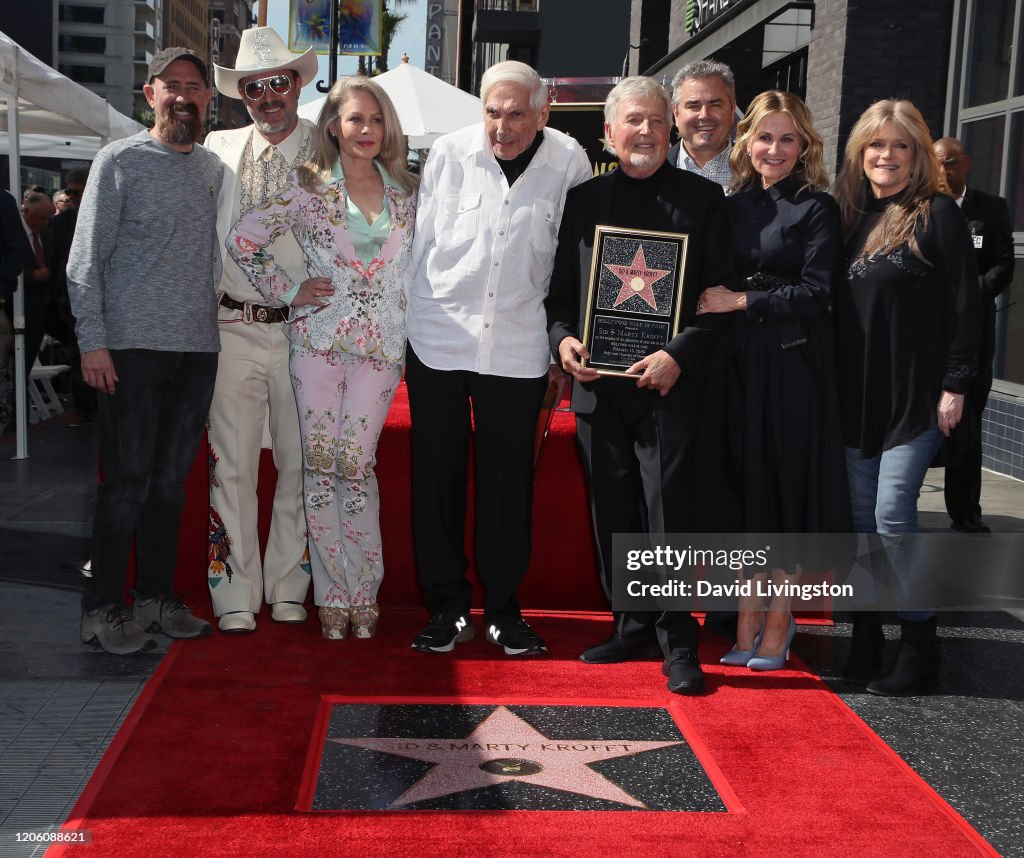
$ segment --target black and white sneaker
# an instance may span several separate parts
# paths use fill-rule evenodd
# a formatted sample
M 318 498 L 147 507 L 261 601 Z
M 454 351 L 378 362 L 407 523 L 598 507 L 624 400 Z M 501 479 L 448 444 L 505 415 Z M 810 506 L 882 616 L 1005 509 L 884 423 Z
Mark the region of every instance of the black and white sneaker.
M 427 626 L 414 640 L 411 646 L 417 651 L 442 653 L 449 652 L 454 649 L 455 644 L 471 640 L 474 636 L 474 630 L 468 614 L 435 614 Z
M 502 646 L 507 655 L 528 655 L 545 653 L 548 651 L 544 641 L 527 623 L 522 617 L 518 618 L 487 623 L 486 638 L 488 642 Z

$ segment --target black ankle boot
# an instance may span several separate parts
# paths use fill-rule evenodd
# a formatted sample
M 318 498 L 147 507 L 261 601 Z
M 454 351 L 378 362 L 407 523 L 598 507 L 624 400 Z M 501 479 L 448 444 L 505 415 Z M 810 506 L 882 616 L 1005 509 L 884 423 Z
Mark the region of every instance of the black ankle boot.
M 853 616 L 853 626 L 851 646 L 848 658 L 841 675 L 843 679 L 854 682 L 869 682 L 880 667 L 885 643 L 885 639 L 880 616 L 877 612 L 855 612 Z
M 937 617 L 922 621 L 901 621 L 901 639 L 896 661 L 888 676 L 870 683 L 867 687 L 868 692 L 882 696 L 906 696 L 928 694 L 937 687 L 939 670 L 939 641 L 937 635 Z

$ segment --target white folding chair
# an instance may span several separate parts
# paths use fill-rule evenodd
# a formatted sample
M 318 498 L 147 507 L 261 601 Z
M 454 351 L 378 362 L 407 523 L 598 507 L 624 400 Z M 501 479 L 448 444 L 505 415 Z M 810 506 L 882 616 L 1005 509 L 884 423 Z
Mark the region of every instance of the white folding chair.
M 70 370 L 70 365 L 41 365 L 38 356 L 29 374 L 28 392 L 31 402 L 34 407 L 30 414 L 30 422 L 35 423 L 49 418 L 55 414 L 64 414 L 64 407 L 53 386 L 52 379 Z

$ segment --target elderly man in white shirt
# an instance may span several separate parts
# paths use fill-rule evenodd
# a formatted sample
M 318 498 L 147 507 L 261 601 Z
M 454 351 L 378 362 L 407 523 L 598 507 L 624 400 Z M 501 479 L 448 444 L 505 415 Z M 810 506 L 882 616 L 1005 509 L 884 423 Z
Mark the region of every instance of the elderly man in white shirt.
M 593 175 L 587 156 L 573 139 L 546 126 L 549 110 L 547 89 L 533 69 L 514 60 L 491 66 L 480 81 L 485 121 L 437 140 L 423 170 L 412 256 L 407 319 L 409 344 L 406 374 L 412 420 L 414 537 L 418 575 L 432 619 L 411 646 L 422 652 L 447 652 L 474 635 L 469 613 L 472 589 L 467 579 L 464 543 L 469 442 L 472 434 L 475 454 L 475 560 L 485 590 L 484 613 L 487 640 L 514 656 L 546 653 L 546 644 L 522 618 L 515 593 L 530 560 L 534 427 L 545 389 L 549 364 L 544 307 L 566 192 Z

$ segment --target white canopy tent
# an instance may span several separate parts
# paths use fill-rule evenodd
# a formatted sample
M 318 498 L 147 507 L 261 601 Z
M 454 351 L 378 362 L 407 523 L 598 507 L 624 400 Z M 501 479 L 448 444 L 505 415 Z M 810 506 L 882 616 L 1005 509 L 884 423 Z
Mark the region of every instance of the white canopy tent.
M 0 31 L 0 99 L 4 103 L 0 115 L 0 131 L 7 132 L 4 136 L 6 147 L 0 150 L 9 154 L 10 187 L 17 198 L 20 190 L 20 134 L 47 135 L 54 139 L 91 138 L 99 145 L 136 133 L 144 127 L 117 112 L 105 100 L 46 65 Z M 15 360 L 17 433 L 17 458 L 27 457 L 27 419 L 24 356 L 24 295 L 20 287 L 14 297 Z
M 26 133 L 22 131 L 19 135 L 18 142 L 19 155 L 32 157 L 92 161 L 101 147 L 101 138 L 78 135 L 59 136 L 55 135 Z M 8 153 L 10 144 L 8 132 L 0 132 L 0 155 Z
M 385 91 L 393 102 L 405 135 L 409 138 L 409 147 L 413 149 L 429 148 L 439 136 L 482 120 L 482 108 L 480 99 L 451 85 L 407 62 L 402 62 L 398 67 L 373 78 Z M 299 115 L 315 122 L 326 99 L 325 97 L 299 107 Z

